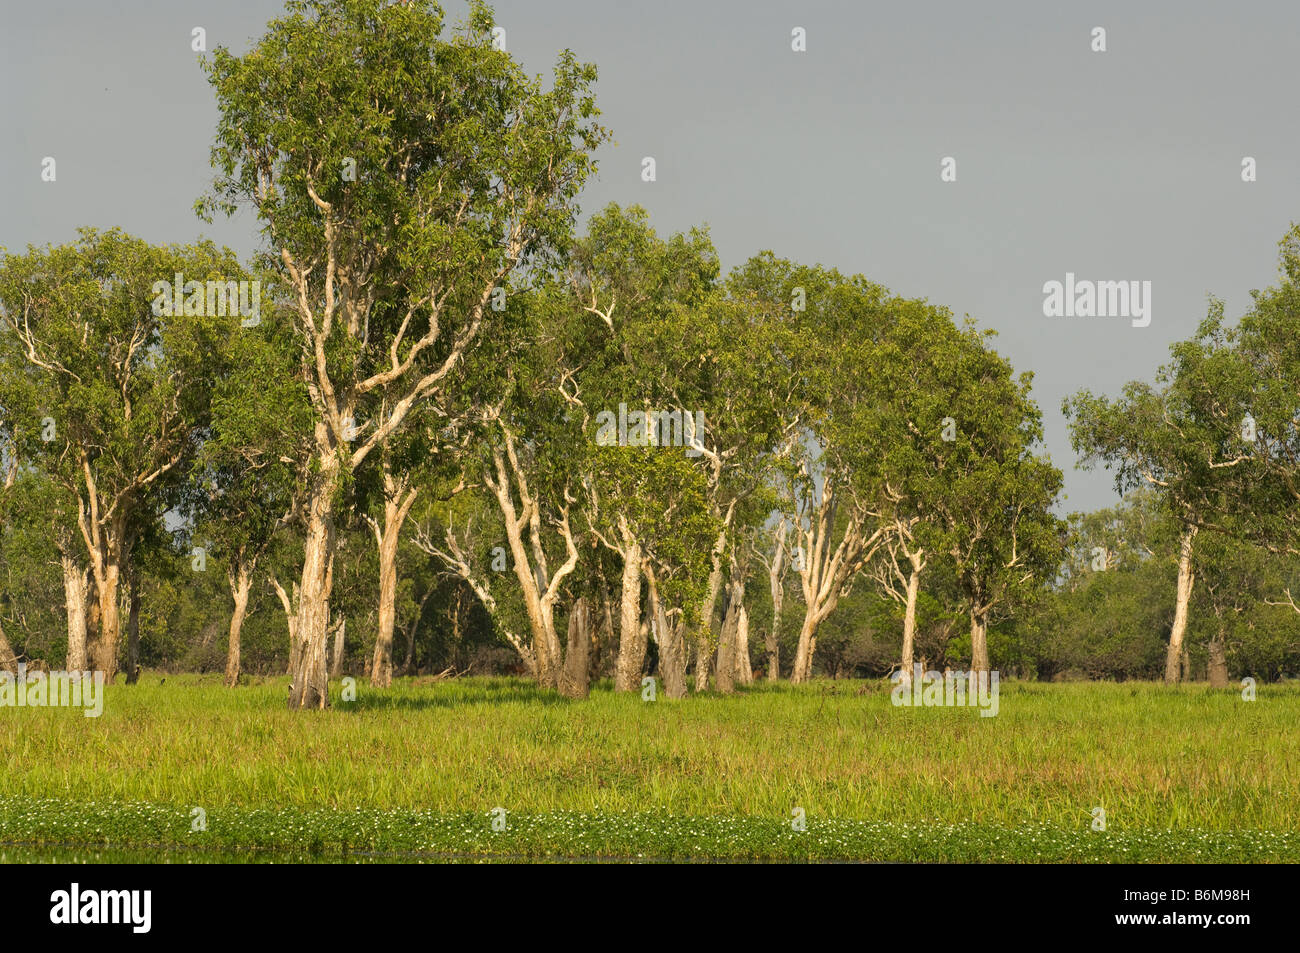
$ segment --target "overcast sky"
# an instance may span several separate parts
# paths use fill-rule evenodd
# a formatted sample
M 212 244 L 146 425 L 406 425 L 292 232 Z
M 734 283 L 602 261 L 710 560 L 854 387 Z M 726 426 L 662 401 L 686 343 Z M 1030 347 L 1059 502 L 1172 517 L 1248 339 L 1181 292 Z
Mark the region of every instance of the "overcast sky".
M 1295 98 L 1300 85 L 1300 4 L 1287 0 L 1222 3 L 860 2 L 505 0 L 494 5 L 509 48 L 531 72 L 549 74 L 557 51 L 566 47 L 599 66 L 598 102 L 615 141 L 600 151 L 600 172 L 581 198 L 584 216 L 612 201 L 647 206 L 661 235 L 707 223 L 726 269 L 762 250 L 867 276 L 901 294 L 928 298 L 997 331 L 996 347 L 1020 370 L 1032 370 L 1046 424 L 1048 452 L 1066 474 L 1067 510 L 1092 509 L 1115 501 L 1109 474 L 1076 471 L 1060 400 L 1081 387 L 1113 395 L 1129 379 L 1151 379 L 1173 341 L 1191 335 L 1214 294 L 1237 316 L 1249 303 L 1249 291 L 1276 282 L 1276 243 L 1300 213 L 1300 133 Z M 78 225 L 117 226 L 157 244 L 210 237 L 247 255 L 257 243 L 256 222 L 249 214 L 204 225 L 191 210 L 211 177 L 208 159 L 216 117 L 213 97 L 191 48 L 191 29 L 204 27 L 208 44 L 243 52 L 282 8 L 281 0 L 45 0 L 0 0 L 0 246 L 70 242 Z M 1084 280 L 1151 281 L 1151 323 L 1140 328 L 1124 317 L 1044 317 L 1043 284 L 1069 272 Z M 956 159 L 956 182 L 939 180 L 944 156 Z M 656 158 L 657 182 L 640 179 L 644 156 Z M 1241 181 L 1244 156 L 1257 161 L 1257 182 Z M 57 181 L 40 181 L 45 156 L 57 161 Z M 1094 27 L 1106 29 L 1106 52 L 1092 52 Z M 806 30 L 806 52 L 790 48 L 795 27 Z M 464 3 L 449 3 L 450 21 L 463 15 Z

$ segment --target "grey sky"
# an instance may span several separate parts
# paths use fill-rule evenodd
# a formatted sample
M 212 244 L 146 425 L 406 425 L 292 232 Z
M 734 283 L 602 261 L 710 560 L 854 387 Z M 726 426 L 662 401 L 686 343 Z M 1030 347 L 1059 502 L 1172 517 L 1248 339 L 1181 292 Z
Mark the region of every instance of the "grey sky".
M 1300 132 L 1293 95 L 1300 86 L 1300 5 L 1293 2 L 989 3 L 626 2 L 505 0 L 494 5 L 509 48 L 531 72 L 546 73 L 563 46 L 599 65 L 598 102 L 617 143 L 602 149 L 600 174 L 581 199 L 586 214 L 612 201 L 645 204 L 661 234 L 707 222 L 726 268 L 767 247 L 783 256 L 864 274 L 904 295 L 926 297 L 999 332 L 996 346 L 1021 370 L 1034 370 L 1052 458 L 1066 473 L 1068 509 L 1091 509 L 1114 501 L 1109 475 L 1076 472 L 1059 404 L 1080 386 L 1112 394 L 1129 378 L 1150 378 L 1174 341 L 1192 333 L 1211 293 L 1224 298 L 1232 316 L 1276 276 L 1276 243 L 1300 212 Z M 208 50 L 222 43 L 242 52 L 282 8 L 280 0 L 154 0 L 1 2 L 0 30 L 0 246 L 71 241 L 78 225 L 118 226 L 156 243 L 207 236 L 247 254 L 256 244 L 256 221 L 249 215 L 204 226 L 190 209 L 210 178 L 207 159 L 216 117 L 213 98 L 190 48 L 192 27 L 206 28 Z M 1095 280 L 1151 280 L 1152 324 L 1136 329 L 1124 318 L 1045 318 L 1042 285 L 1068 273 Z M 957 159 L 957 182 L 939 181 L 943 156 Z M 641 157 L 656 157 L 657 182 L 641 182 Z M 1091 52 L 1091 29 L 1106 27 L 1108 52 Z M 1258 161 L 1258 182 L 1241 182 L 1241 158 Z M 57 159 L 57 182 L 40 181 L 42 157 Z M 791 51 L 791 29 L 806 29 L 807 53 Z M 465 4 L 449 3 L 450 19 L 459 19 Z

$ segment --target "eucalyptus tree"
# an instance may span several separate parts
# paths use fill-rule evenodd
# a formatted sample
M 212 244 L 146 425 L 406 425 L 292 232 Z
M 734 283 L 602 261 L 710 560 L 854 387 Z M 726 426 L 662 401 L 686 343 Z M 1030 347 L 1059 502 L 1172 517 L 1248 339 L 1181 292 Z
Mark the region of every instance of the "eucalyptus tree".
M 722 560 L 736 503 L 761 483 L 754 461 L 769 444 L 776 398 L 763 371 L 765 350 L 771 348 L 758 321 L 720 294 L 718 257 L 706 231 L 698 228 L 661 239 L 650 225 L 645 208 L 610 206 L 590 221 L 587 235 L 575 243 L 565 275 L 569 291 L 568 375 L 574 408 L 582 407 L 587 438 L 622 448 L 622 453 L 601 453 L 606 478 L 601 500 L 589 509 L 598 523 L 597 537 L 622 560 L 616 689 L 634 690 L 646 650 L 639 618 L 646 539 L 661 538 L 663 513 L 674 504 L 648 494 L 646 487 L 661 477 L 669 480 L 660 486 L 684 486 L 676 465 L 657 475 L 650 470 L 663 466 L 664 454 L 683 452 L 704 478 L 709 510 L 720 529 L 709 543 L 710 574 L 699 605 L 689 612 L 697 645 L 696 689 L 706 688 L 711 650 L 710 624 L 722 579 Z M 656 452 L 637 453 L 625 447 L 654 447 Z M 600 495 L 592 483 L 587 492 Z
M 965 599 L 970 625 L 972 671 L 989 672 L 987 632 L 991 621 L 1037 595 L 1060 565 L 1066 537 L 1065 522 L 1052 513 L 1062 489 L 1062 472 L 1036 450 L 1042 442 L 1041 412 L 1031 397 L 1032 372 L 1015 375 L 1009 363 L 988 345 L 993 331 L 980 332 L 968 321 L 934 370 L 943 378 L 935 384 L 953 402 L 946 419 L 935 421 L 945 468 L 940 492 L 929 496 L 927 519 L 936 522 Z
M 493 543 L 502 567 L 512 569 L 515 581 L 511 594 L 521 604 L 528 634 L 522 656 L 542 687 L 560 688 L 566 652 L 557 624 L 568 604 L 584 538 L 581 510 L 587 450 L 583 432 L 585 409 L 571 390 L 571 362 L 563 322 L 563 292 L 552 282 L 533 289 L 513 288 L 496 322 L 501 332 L 490 335 L 460 368 L 458 399 L 473 403 L 475 410 L 461 415 L 453 406 L 440 408 L 458 422 L 446 427 L 441 439 L 461 442 L 462 484 L 472 486 L 493 511 L 492 524 L 501 534 Z M 499 600 L 467 536 L 458 535 L 449 517 L 445 549 L 431 549 L 474 586 L 491 610 Z M 507 627 L 507 638 L 519 640 Z
M 307 475 L 300 466 L 309 448 L 311 430 L 310 403 L 282 309 L 277 309 L 253 327 L 240 327 L 229 340 L 230 359 L 224 369 L 213 368 L 212 418 L 181 499 L 181 507 L 201 545 L 191 554 L 192 566 L 205 565 L 209 557 L 224 571 L 233 604 L 228 633 L 225 685 L 237 686 L 241 667 L 241 632 L 259 567 L 277 532 L 298 520 Z
M 661 365 L 674 369 L 666 388 L 674 407 L 694 408 L 706 424 L 697 429 L 695 445 L 705 477 L 710 516 L 720 527 L 710 550 L 711 570 L 698 620 L 696 690 L 706 689 L 713 613 L 724 580 L 724 563 L 729 561 L 743 573 L 732 580 L 732 612 L 742 610 L 743 575 L 749 568 L 747 528 L 762 517 L 754 503 L 770 487 L 769 470 L 774 454 L 789 441 L 791 431 L 785 415 L 788 397 L 795 387 L 784 350 L 786 316 L 740 294 L 728 295 L 723 288 L 697 303 L 684 302 L 675 322 L 662 326 Z M 728 631 L 728 640 L 739 635 L 739 628 Z M 729 682 L 731 673 L 722 673 L 721 682 Z
M 1223 325 L 1221 304 L 1216 303 L 1194 339 L 1172 346 L 1173 360 L 1158 372 L 1156 387 L 1143 382 L 1129 382 L 1114 402 L 1084 390 L 1063 402 L 1063 411 L 1071 420 L 1072 441 L 1085 469 L 1100 463 L 1115 471 L 1116 489 L 1122 493 L 1143 485 L 1154 488 L 1180 526 L 1174 616 L 1168 644 L 1164 678 L 1170 684 L 1180 681 L 1195 575 L 1195 540 L 1202 527 L 1218 525 L 1260 455 L 1255 451 L 1259 436 L 1252 418 L 1247 425 L 1252 389 L 1230 347 Z M 1261 405 L 1260 410 L 1273 425 L 1272 409 Z
M 864 406 L 866 438 L 848 450 L 855 470 L 878 490 L 877 511 L 885 533 L 884 544 L 868 568 L 880 589 L 904 608 L 899 672 L 906 683 L 912 678 L 917 609 L 922 574 L 952 547 L 936 505 L 954 490 L 950 482 L 960 471 L 951 466 L 948 437 L 955 438 L 956 420 L 951 416 L 961 404 L 966 383 L 952 364 L 962 349 L 962 338 L 948 310 L 921 301 L 894 298 L 888 304 L 885 326 L 873 342 L 868 386 L 874 396 Z
M 767 661 L 767 681 L 774 682 L 778 680 L 780 671 L 780 631 L 785 591 L 785 584 L 790 565 L 789 554 L 790 527 L 788 517 L 782 513 L 769 529 L 764 540 L 768 546 L 759 549 L 757 556 L 766 569 L 772 610 L 771 622 L 765 636 L 764 645 Z
M 799 575 L 805 607 L 791 672 L 792 682 L 804 682 L 811 677 L 817 629 L 851 590 L 859 574 L 887 538 L 878 509 L 880 494 L 872 474 L 854 465 L 863 458 L 861 447 L 876 438 L 869 415 L 875 341 L 887 320 L 888 292 L 860 276 L 845 278 L 838 271 L 798 266 L 765 253 L 750 260 L 730 280 L 732 295 L 748 300 L 752 311 L 771 317 L 766 324 L 773 339 L 771 371 L 782 412 L 777 425 L 769 432 L 765 460 L 795 538 L 790 565 Z
M 288 15 L 269 24 L 266 35 L 242 58 L 219 48 L 207 65 L 221 115 L 212 157 L 220 176 L 200 210 L 251 206 L 262 221 L 265 242 L 297 304 L 294 322 L 314 415 L 311 482 L 306 491 L 306 538 L 294 636 L 301 646 L 289 707 L 323 707 L 328 703 L 325 644 L 330 615 L 329 569 L 336 511 L 345 484 L 367 459 L 404 428 L 415 405 L 444 395 L 454 369 L 478 343 L 492 297 L 513 271 L 544 260 L 567 243 L 577 193 L 593 167 L 591 153 L 604 137 L 589 90 L 596 70 L 565 52 L 559 58 L 550 90 L 526 76 L 509 54 L 493 46 L 491 13 L 474 2 L 462 33 L 444 39 L 442 9 L 428 1 L 397 5 L 379 0 L 289 0 Z
M 1277 552 L 1300 555 L 1300 334 L 1300 226 L 1293 226 L 1279 243 L 1279 281 L 1274 287 L 1252 292 L 1252 306 L 1236 327 L 1226 327 L 1221 307 L 1214 310 L 1199 331 L 1197 340 L 1184 346 L 1201 359 L 1195 381 L 1201 385 L 1200 401 L 1225 431 L 1241 427 L 1231 452 L 1225 450 L 1226 462 L 1236 462 L 1243 446 L 1250 459 L 1233 467 L 1220 502 L 1240 535 Z
M 14 671 L 19 658 L 54 660 L 66 657 L 77 663 L 65 665 L 65 671 L 85 671 L 85 614 L 84 589 L 77 590 L 76 612 L 80 614 L 81 628 L 67 625 L 67 642 L 58 636 L 65 627 L 59 553 L 51 532 L 51 520 L 60 520 L 53 505 L 60 492 L 46 477 L 29 467 L 12 469 L 12 480 L 0 481 L 0 659 L 0 670 Z M 59 524 L 70 539 L 75 528 L 64 514 Z M 78 567 L 78 580 L 85 586 L 84 568 Z M 57 651 L 67 644 L 66 655 Z M 79 651 L 75 642 L 80 635 Z
M 121 232 L 83 229 L 78 243 L 7 255 L 0 264 L 0 346 L 24 364 L 25 374 L 0 377 L 0 406 L 24 407 L 17 453 L 59 487 L 61 500 L 75 508 L 75 522 L 94 586 L 97 636 L 91 653 L 95 667 L 111 679 L 117 668 L 120 632 L 119 589 L 131 560 L 137 523 L 148 495 L 182 478 L 209 420 L 212 384 L 228 354 L 225 345 L 241 316 L 210 305 L 204 283 L 237 281 L 244 273 L 232 254 L 209 245 L 157 248 Z M 157 288 L 179 273 L 199 286 L 174 306 Z
M 436 417 L 433 406 L 423 405 L 412 413 L 411 426 L 385 443 L 371 467 L 362 469 L 357 475 L 357 492 L 368 501 L 364 518 L 374 537 L 378 559 L 379 592 L 376 639 L 370 670 L 372 687 L 386 688 L 391 685 L 393 673 L 393 639 L 397 621 L 399 581 L 399 555 L 403 529 L 424 483 L 429 466 L 446 465 L 449 457 L 454 458 L 455 448 L 444 447 L 438 439 L 440 428 L 428 423 Z M 382 405 L 378 414 L 386 415 Z

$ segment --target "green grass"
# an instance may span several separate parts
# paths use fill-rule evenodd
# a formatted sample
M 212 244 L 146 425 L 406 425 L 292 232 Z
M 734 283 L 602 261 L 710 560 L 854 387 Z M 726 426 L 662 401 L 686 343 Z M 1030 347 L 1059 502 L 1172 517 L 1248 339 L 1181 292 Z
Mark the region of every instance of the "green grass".
M 513 679 L 476 679 L 430 684 L 404 682 L 385 694 L 360 684 L 358 699 L 325 712 L 289 713 L 283 678 L 226 691 L 217 678 L 146 676 L 138 686 L 112 686 L 98 720 L 69 709 L 0 709 L 0 843 L 121 849 L 178 845 L 229 850 L 262 848 L 338 857 L 349 851 L 467 855 L 995 861 L 1300 861 L 1300 686 L 1260 686 L 1257 702 L 1198 686 L 1003 683 L 998 717 L 981 718 L 974 708 L 895 708 L 885 682 L 825 682 L 799 688 L 762 686 L 730 697 L 703 695 L 676 702 L 597 690 L 586 702 L 568 702 Z M 1107 831 L 1091 831 L 1093 807 L 1106 810 Z M 195 806 L 207 812 L 207 831 L 190 830 Z M 807 830 L 791 829 L 793 807 L 805 809 Z M 506 810 L 506 830 L 493 831 L 491 810 Z

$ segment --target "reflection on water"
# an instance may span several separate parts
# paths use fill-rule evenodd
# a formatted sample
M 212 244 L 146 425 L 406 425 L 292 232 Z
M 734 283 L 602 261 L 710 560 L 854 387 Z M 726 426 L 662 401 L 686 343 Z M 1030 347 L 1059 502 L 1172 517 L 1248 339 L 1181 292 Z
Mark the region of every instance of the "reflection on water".
M 380 853 L 376 852 L 318 853 L 260 850 L 234 851 L 162 846 L 125 849 L 89 847 L 10 844 L 0 846 L 0 864 L 253 864 L 399 864 L 422 863 L 428 864 L 547 863 L 659 863 L 657 858 L 605 857 L 531 857 L 504 855 L 495 856 L 419 853 Z M 673 859 L 677 863 L 729 863 L 734 861 L 710 858 Z

